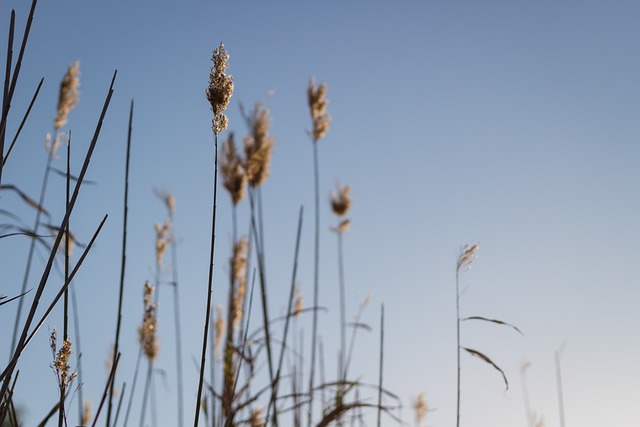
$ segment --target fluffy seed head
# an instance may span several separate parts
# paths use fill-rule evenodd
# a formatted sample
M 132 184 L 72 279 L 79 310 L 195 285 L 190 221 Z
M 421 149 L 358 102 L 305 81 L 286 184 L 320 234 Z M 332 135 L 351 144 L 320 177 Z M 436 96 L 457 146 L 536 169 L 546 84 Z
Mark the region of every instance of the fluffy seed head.
M 143 321 L 138 330 L 139 342 L 145 355 L 148 359 L 150 363 L 154 362 L 159 352 L 158 340 L 157 339 L 157 325 L 156 306 L 153 302 L 152 297 L 153 297 L 154 287 L 147 281 L 144 286 L 143 294 L 144 304 L 144 308 Z
M 158 223 L 154 224 L 154 226 L 156 233 L 156 258 L 157 266 L 160 267 L 163 263 L 163 257 L 165 252 L 172 240 L 172 236 L 170 235 L 171 225 L 170 220 L 167 218 L 164 225 Z
M 251 427 L 264 427 L 265 424 L 263 416 L 263 409 L 262 407 L 258 407 L 254 409 L 253 409 L 250 416 L 250 423 Z
M 53 363 L 51 366 L 57 378 L 59 386 L 63 389 L 66 389 L 77 375 L 76 372 L 70 372 L 69 360 L 72 354 L 72 347 L 71 342 L 68 337 L 63 343 L 59 350 L 56 353 L 57 341 L 57 335 L 55 329 L 50 333 L 50 344 L 53 356 Z
M 333 227 L 332 226 L 331 231 L 338 233 L 344 233 L 350 230 L 351 219 L 344 219 L 339 223 L 337 227 Z
M 255 188 L 259 186 L 268 178 L 270 171 L 270 165 L 273 148 L 275 144 L 275 139 L 269 135 L 269 130 L 271 122 L 269 115 L 269 110 L 265 107 L 263 103 L 256 103 L 248 120 L 251 130 L 251 134 L 244 139 L 244 147 L 246 164 L 245 168 L 249 185 Z
M 61 141 L 65 138 L 65 134 L 61 132 L 58 132 L 52 144 L 51 139 L 51 134 L 49 133 L 48 132 L 45 136 L 45 149 L 49 152 L 51 156 L 55 155 L 55 154 L 61 145 Z
M 59 97 L 57 107 L 57 113 L 54 122 L 54 130 L 58 130 L 67 123 L 67 117 L 69 113 L 77 104 L 79 100 L 79 94 L 78 90 L 79 84 L 79 61 L 76 61 L 73 65 L 69 67 L 63 79 L 60 84 Z
M 232 301 L 233 318 L 232 320 L 234 328 L 237 328 L 243 316 L 243 307 L 246 294 L 246 268 L 247 258 L 248 240 L 243 237 L 234 245 L 233 251 L 233 255 L 230 261 L 233 277 L 236 284 Z
M 414 400 L 413 405 L 415 413 L 416 420 L 416 424 L 419 425 L 422 420 L 430 409 L 427 403 L 424 393 L 420 393 L 416 399 Z
M 479 248 L 479 244 L 467 244 L 461 248 L 457 263 L 457 271 L 459 271 L 464 268 L 465 270 L 469 269 L 476 258 L 476 252 Z
M 326 98 L 327 87 L 325 83 L 318 85 L 316 84 L 315 79 L 311 78 L 307 90 L 308 104 L 309 104 L 313 127 L 312 136 L 314 142 L 316 142 L 325 136 L 329 129 L 330 121 L 330 117 L 326 110 L 329 102 Z
M 169 215 L 172 216 L 175 212 L 175 202 L 176 204 L 175 198 L 173 194 L 165 190 L 154 188 L 154 194 L 164 203 L 167 208 Z
M 82 417 L 81 421 L 81 425 L 85 426 L 89 424 L 92 418 L 92 406 L 90 401 L 86 399 L 83 403 Z
M 304 307 L 304 301 L 302 293 L 300 292 L 298 288 L 296 288 L 296 297 L 292 314 L 296 317 L 298 317 L 301 313 Z
M 214 50 L 212 58 L 213 64 L 211 68 L 209 84 L 206 90 L 206 97 L 210 104 L 213 115 L 212 126 L 213 132 L 217 135 L 222 131 L 227 128 L 228 122 L 227 118 L 223 113 L 226 109 L 233 93 L 234 85 L 232 75 L 226 75 L 229 56 L 225 49 L 224 44 L 221 42 L 218 48 Z
M 215 331 L 214 346 L 217 360 L 220 360 L 221 356 L 221 349 L 226 326 L 226 322 L 224 318 L 224 310 L 222 305 L 218 304 L 216 308 L 217 314 L 214 325 Z
M 246 188 L 247 178 L 243 161 L 238 153 L 235 145 L 233 133 L 229 133 L 228 137 L 223 144 L 221 148 L 220 159 L 220 172 L 223 179 L 223 184 L 231 196 L 234 206 L 236 206 L 246 196 Z
M 346 215 L 351 206 L 352 202 L 350 195 L 350 186 L 344 186 L 339 182 L 337 186 L 337 191 L 332 191 L 331 196 L 331 206 L 334 213 L 340 217 Z

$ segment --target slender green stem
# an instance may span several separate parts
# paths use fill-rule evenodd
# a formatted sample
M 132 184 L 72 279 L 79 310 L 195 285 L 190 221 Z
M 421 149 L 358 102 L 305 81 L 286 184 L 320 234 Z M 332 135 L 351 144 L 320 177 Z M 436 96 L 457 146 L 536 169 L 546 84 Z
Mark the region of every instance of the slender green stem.
M 337 233 L 338 241 L 338 253 L 339 275 L 340 299 L 340 336 L 341 340 L 340 357 L 340 364 L 341 380 L 345 381 L 347 376 L 346 365 L 346 320 L 345 287 L 344 270 L 343 247 L 343 234 L 339 229 Z
M 194 420 L 194 427 L 198 427 L 204 379 L 204 374 L 206 362 L 207 343 L 210 314 L 211 314 L 211 303 L 213 288 L 214 256 L 215 246 L 216 207 L 217 193 L 217 187 L 218 139 L 218 135 L 215 133 L 214 142 L 214 171 L 212 223 L 209 268 L 206 313 L 205 314 L 205 323 L 200 364 L 200 370 L 198 387 Z
M 119 342 L 122 318 L 122 313 L 126 259 L 127 228 L 128 220 L 128 200 L 129 182 L 130 156 L 132 125 L 134 105 L 134 101 L 131 100 L 130 106 L 125 164 L 125 176 L 123 218 L 122 250 L 118 304 L 118 309 L 113 353 L 112 360 L 114 360 L 119 351 Z M 115 372 L 114 375 L 114 381 L 111 382 L 107 408 L 106 427 L 110 427 L 111 423 L 112 404 L 113 400 L 115 379 Z
M 183 375 L 182 362 L 182 348 L 181 325 L 181 321 L 179 295 L 178 274 L 177 267 L 177 245 L 175 235 L 175 231 L 171 240 L 172 271 L 174 292 L 174 314 L 176 341 L 176 356 L 178 400 L 178 427 L 183 427 L 184 409 Z M 174 224 L 173 213 L 170 211 L 170 221 L 172 225 Z M 175 226 L 171 229 L 175 230 Z
M 313 310 L 312 335 L 311 339 L 312 343 L 310 372 L 309 385 L 309 391 L 308 426 L 312 427 L 313 409 L 313 395 L 316 353 L 318 326 L 318 308 L 319 278 L 319 261 L 320 235 L 319 230 L 320 226 L 319 199 L 319 171 L 318 160 L 317 141 L 313 140 L 313 147 L 314 172 L 315 194 L 315 230 L 314 263 L 314 287 Z

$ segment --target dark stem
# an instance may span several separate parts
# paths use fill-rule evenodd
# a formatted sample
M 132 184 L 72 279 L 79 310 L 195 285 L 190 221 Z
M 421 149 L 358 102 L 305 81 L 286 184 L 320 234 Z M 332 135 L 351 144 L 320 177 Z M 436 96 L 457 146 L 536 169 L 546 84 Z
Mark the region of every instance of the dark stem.
M 298 259 L 300 242 L 303 217 L 303 208 L 301 205 L 299 213 L 299 218 L 297 231 L 292 275 L 286 319 L 284 327 L 281 351 L 280 354 L 277 371 L 274 383 L 274 392 L 271 398 L 270 404 L 267 410 L 266 420 L 268 420 L 272 406 L 274 410 L 274 419 L 276 418 L 277 408 L 276 403 L 279 381 L 285 353 L 287 339 L 287 335 L 292 314 L 292 310 L 294 299 L 295 289 L 295 285 L 297 274 Z
M 11 78 L 11 67 L 13 52 L 13 43 L 15 27 L 15 11 L 12 10 L 11 15 L 8 40 L 5 77 L 3 93 L 2 114 L 2 119 L 1 119 L 3 127 L 0 137 L 0 156 L 1 160 L 0 165 L 0 182 L 1 184 L 2 170 L 5 162 L 4 157 L 5 136 L 6 132 L 5 130 L 7 118 L 5 114 L 8 116 L 9 92 L 9 85 Z
M 315 192 L 315 230 L 314 265 L 314 285 L 313 312 L 312 335 L 311 340 L 312 342 L 309 390 L 308 426 L 311 427 L 313 415 L 313 395 L 316 353 L 318 322 L 318 311 L 319 273 L 319 246 L 320 248 L 319 237 L 320 216 L 319 209 L 319 171 L 318 160 L 317 141 L 313 140 L 313 147 L 314 172 Z
M 142 358 L 142 349 L 139 349 L 138 355 L 135 368 L 133 381 L 132 388 L 129 399 L 123 425 L 126 427 L 128 425 L 128 421 L 131 409 L 136 387 L 139 370 L 140 362 Z
M 126 262 L 126 249 L 127 235 L 128 213 L 129 170 L 130 168 L 130 156 L 132 125 L 134 102 L 132 99 L 130 107 L 125 166 L 125 182 L 124 195 L 122 249 L 119 290 L 118 305 L 118 310 L 114 345 L 113 360 L 119 351 L 119 341 L 122 317 L 122 311 L 124 288 L 124 282 Z M 111 423 L 111 417 L 115 378 L 111 383 L 107 410 L 106 427 L 110 427 Z
M 206 362 L 207 342 L 210 315 L 211 313 L 211 303 L 213 288 L 214 256 L 215 244 L 216 209 L 217 189 L 217 165 L 218 161 L 217 157 L 218 135 L 215 133 L 214 142 L 214 173 L 212 223 L 211 240 L 209 268 L 208 282 L 207 301 L 205 317 L 205 325 L 204 329 L 199 379 L 194 420 L 194 427 L 198 427 L 204 379 L 204 374 Z

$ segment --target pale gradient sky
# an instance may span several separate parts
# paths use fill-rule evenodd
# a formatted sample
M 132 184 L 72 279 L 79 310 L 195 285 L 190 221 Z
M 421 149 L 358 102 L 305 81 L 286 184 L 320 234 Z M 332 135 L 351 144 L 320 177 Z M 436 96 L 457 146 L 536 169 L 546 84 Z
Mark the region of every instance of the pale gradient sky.
M 192 423 L 197 376 L 193 361 L 199 354 L 205 306 L 211 199 L 212 147 L 211 114 L 204 96 L 212 50 L 224 40 L 236 88 L 229 110 L 230 128 L 239 138 L 246 132 L 238 108 L 268 97 L 276 143 L 271 176 L 263 188 L 271 313 L 281 313 L 286 303 L 299 205 L 305 206 L 299 279 L 307 304 L 313 299 L 313 198 L 312 147 L 306 133 L 310 126 L 305 89 L 310 76 L 327 83 L 332 127 L 320 147 L 322 201 L 339 180 L 353 188 L 352 229 L 345 237 L 348 313 L 351 317 L 370 291 L 374 297 L 363 318 L 375 331 L 359 335 L 352 375 L 367 383 L 377 382 L 378 308 L 384 302 L 386 314 L 385 386 L 402 398 L 404 420 L 413 424 L 412 399 L 423 391 L 434 410 L 425 421 L 430 427 L 447 427 L 455 424 L 455 263 L 460 245 L 480 241 L 479 258 L 461 282 L 469 288 L 461 301 L 462 314 L 498 318 L 517 325 L 526 336 L 493 325 L 463 324 L 462 344 L 484 352 L 504 369 L 512 386 L 506 394 L 500 376 L 481 360 L 462 355 L 462 425 L 473 427 L 525 427 L 520 378 L 520 364 L 531 360 L 528 381 L 532 404 L 551 427 L 559 426 L 553 355 L 561 345 L 567 426 L 622 427 L 640 425 L 637 403 L 640 399 L 637 245 L 639 239 L 640 83 L 640 3 L 633 1 L 361 1 L 116 1 L 42 0 L 38 6 L 9 125 L 11 135 L 40 77 L 46 81 L 22 137 L 1 178 L 36 196 L 45 164 L 44 134 L 51 131 L 60 79 L 70 63 L 81 61 L 81 102 L 68 118 L 74 145 L 72 166 L 78 171 L 114 70 L 118 70 L 115 92 L 88 177 L 97 184 L 84 188 L 71 221 L 80 239 L 86 242 L 105 212 L 111 217 L 77 278 L 81 306 L 85 394 L 96 406 L 107 376 L 104 366 L 113 337 L 119 275 L 124 157 L 129 102 L 135 99 L 123 353 L 118 381 L 131 379 L 137 353 L 136 329 L 142 315 L 142 283 L 154 277 L 154 225 L 166 215 L 151 189 L 162 186 L 175 194 L 184 333 L 186 424 Z M 15 399 L 28 407 L 26 423 L 33 426 L 49 409 L 57 394 L 45 329 L 25 353 Z M 338 349 L 336 241 L 328 229 L 334 222 L 327 202 L 322 209 L 320 304 L 331 308 L 321 325 L 330 377 Z M 167 371 L 167 389 L 159 385 L 160 416 L 173 426 L 176 414 L 171 319 L 171 300 L 161 304 L 159 368 Z M 231 224 L 229 194 L 219 192 L 214 302 L 225 302 Z M 0 241 L 1 294 L 13 295 L 19 290 L 27 245 L 20 237 Z M 26 1 L 0 0 L 1 40 L 6 40 L 10 10 L 15 7 L 20 35 L 30 6 Z M 5 360 L 15 305 L 0 307 L 0 360 Z M 46 206 L 57 215 L 62 214 L 62 180 L 54 176 Z M 3 195 L 1 208 L 19 209 L 16 197 Z M 59 311 L 46 325 L 62 329 Z M 240 224 L 247 224 L 248 204 L 242 203 Z M 33 223 L 33 212 L 23 210 L 25 222 Z M 0 43 L 1 61 L 5 61 L 6 41 Z M 396 425 L 387 417 L 382 425 Z

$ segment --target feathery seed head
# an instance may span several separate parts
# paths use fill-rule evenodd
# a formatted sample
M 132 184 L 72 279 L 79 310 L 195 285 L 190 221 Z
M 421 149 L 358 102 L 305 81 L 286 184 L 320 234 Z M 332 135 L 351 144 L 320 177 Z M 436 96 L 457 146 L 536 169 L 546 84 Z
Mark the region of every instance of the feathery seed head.
M 327 85 L 324 83 L 317 85 L 315 79 L 311 78 L 307 90 L 307 94 L 313 126 L 312 136 L 314 142 L 316 142 L 325 136 L 328 131 L 330 123 L 330 117 L 326 110 L 329 102 L 326 98 Z
M 79 61 L 76 61 L 73 65 L 69 67 L 63 79 L 60 84 L 59 97 L 57 107 L 57 113 L 54 122 L 54 129 L 57 131 L 67 123 L 67 117 L 69 113 L 77 104 L 79 100 L 79 94 L 78 90 L 79 84 Z
M 223 113 L 226 109 L 233 93 L 234 85 L 232 75 L 226 75 L 229 56 L 222 41 L 218 48 L 214 50 L 212 58 L 213 66 L 211 67 L 209 84 L 206 90 L 206 97 L 210 104 L 213 115 L 212 126 L 213 132 L 217 135 L 222 131 L 227 128 L 228 122 L 227 118 Z
M 175 198 L 173 194 L 165 190 L 154 188 L 154 194 L 164 203 L 168 210 L 170 217 L 175 213 Z
M 303 296 L 299 289 L 300 288 L 296 288 L 296 297 L 292 314 L 296 317 L 298 317 L 301 313 L 304 307 L 304 301 Z
M 275 138 L 269 135 L 269 130 L 271 122 L 269 115 L 269 109 L 265 107 L 263 103 L 260 102 L 255 105 L 249 118 L 249 125 L 252 133 L 244 139 L 245 160 L 246 164 L 245 168 L 249 185 L 255 188 L 259 186 L 268 178 L 270 171 L 270 165 L 273 148 L 275 144 Z
M 150 363 L 154 362 L 159 352 L 159 349 L 157 337 L 157 323 L 156 306 L 153 302 L 153 298 L 154 287 L 147 281 L 144 286 L 143 294 L 144 302 L 144 308 L 143 321 L 138 330 L 139 342 L 145 355 L 148 359 Z
M 50 333 L 50 346 L 52 350 L 53 358 L 53 363 L 51 366 L 57 378 L 59 387 L 62 389 L 66 389 L 77 375 L 76 372 L 70 372 L 69 360 L 72 354 L 72 348 L 70 338 L 65 339 L 60 349 L 56 352 L 57 346 L 57 335 L 55 329 Z
M 236 284 L 232 301 L 233 307 L 232 305 L 233 318 L 232 320 L 234 329 L 238 327 L 243 315 L 243 308 L 246 292 L 246 270 L 248 243 L 248 239 L 241 237 L 239 241 L 234 246 L 233 251 L 233 255 L 230 261 L 233 277 Z
M 430 410 L 425 397 L 424 393 L 420 393 L 416 399 L 414 400 L 413 405 L 415 412 L 416 420 L 416 424 L 419 425 L 422 420 Z
M 88 400 L 84 400 L 83 405 L 82 414 L 81 425 L 84 426 L 89 425 L 89 423 L 92 418 L 92 406 L 90 401 Z
M 331 206 L 334 213 L 339 216 L 343 216 L 347 213 L 351 206 L 352 200 L 350 196 L 350 186 L 344 186 L 339 182 L 337 186 L 337 191 L 332 191 L 331 196 Z
M 164 254 L 172 240 L 172 237 L 169 233 L 171 226 L 170 220 L 167 218 L 164 225 L 158 223 L 154 224 L 154 226 L 156 233 L 156 259 L 157 265 L 158 267 L 162 266 Z
M 458 273 L 463 267 L 467 271 L 476 258 L 476 252 L 480 245 L 476 243 L 472 245 L 468 244 L 461 248 L 457 263 L 457 268 Z
M 226 326 L 226 322 L 224 318 L 224 309 L 221 304 L 216 305 L 217 316 L 214 324 L 215 332 L 214 345 L 216 357 L 217 360 L 220 360 L 221 356 L 221 349 Z
M 339 223 L 337 227 L 331 227 L 331 231 L 338 233 L 344 233 L 350 230 L 351 219 L 344 219 Z
M 265 423 L 265 421 L 263 417 L 263 409 L 262 407 L 258 407 L 254 409 L 253 409 L 250 416 L 250 426 L 253 427 L 264 427 Z
M 237 206 L 239 202 L 243 199 L 246 194 L 246 189 L 247 177 L 242 159 L 238 153 L 235 145 L 233 133 L 229 133 L 228 137 L 221 147 L 220 164 L 220 172 L 223 179 L 223 185 L 231 195 L 234 206 Z
M 51 156 L 55 155 L 55 154 L 61 145 L 62 141 L 65 136 L 65 134 L 61 132 L 57 132 L 55 138 L 52 144 L 51 139 L 51 134 L 47 133 L 45 136 L 45 149 L 49 152 Z

